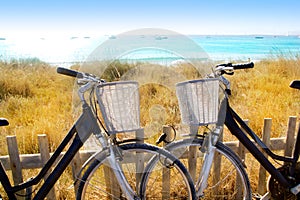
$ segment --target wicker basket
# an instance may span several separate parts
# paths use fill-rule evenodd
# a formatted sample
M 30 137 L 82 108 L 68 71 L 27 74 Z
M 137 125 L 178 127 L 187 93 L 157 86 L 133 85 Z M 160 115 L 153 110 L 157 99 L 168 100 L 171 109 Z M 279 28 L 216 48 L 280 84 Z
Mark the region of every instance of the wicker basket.
M 218 114 L 218 108 L 219 86 L 219 80 L 214 78 L 212 79 L 206 79 L 194 80 L 178 83 L 176 85 L 176 92 L 179 102 L 179 106 L 181 113 L 182 124 L 192 125 L 196 125 L 200 126 L 204 125 L 213 124 L 217 122 Z
M 102 84 L 97 87 L 96 93 L 98 102 L 107 130 L 110 134 L 114 134 L 122 132 L 127 132 L 134 131 L 140 129 L 140 105 L 139 98 L 138 83 L 133 81 L 120 81 L 118 82 L 111 82 Z

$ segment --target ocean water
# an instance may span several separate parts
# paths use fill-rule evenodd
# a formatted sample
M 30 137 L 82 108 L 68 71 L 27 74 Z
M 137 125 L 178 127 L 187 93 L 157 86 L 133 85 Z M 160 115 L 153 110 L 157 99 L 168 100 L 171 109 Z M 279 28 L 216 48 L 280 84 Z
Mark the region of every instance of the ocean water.
M 116 47 L 118 41 L 116 37 L 103 36 L 65 37 L 42 38 L 32 37 L 20 38 L 8 37 L 0 38 L 0 60 L 8 61 L 15 59 L 37 58 L 53 65 L 58 65 L 69 66 L 75 63 L 82 63 L 88 58 L 95 49 L 107 41 L 116 41 Z M 255 61 L 267 58 L 273 58 L 279 55 L 284 56 L 291 57 L 300 55 L 300 36 L 215 36 L 217 35 L 207 36 L 191 35 L 187 36 L 206 53 L 209 59 L 220 61 L 231 61 L 233 60 L 246 61 L 250 60 Z M 134 59 L 147 60 L 156 60 L 165 59 L 174 60 L 178 59 L 161 48 L 158 50 L 147 48 L 147 49 L 135 51 L 126 57 L 127 60 L 131 55 Z M 162 41 L 166 43 L 171 42 L 171 38 L 164 36 L 155 37 L 154 43 Z M 190 51 L 185 47 L 185 43 L 171 44 L 181 51 Z M 138 39 L 144 39 L 144 34 Z
M 232 60 L 244 60 L 248 59 L 255 60 L 259 60 L 267 58 L 273 58 L 277 56 L 284 56 L 291 57 L 300 55 L 300 36 L 192 36 L 191 38 L 197 43 L 202 46 L 212 59 L 217 60 L 229 59 Z

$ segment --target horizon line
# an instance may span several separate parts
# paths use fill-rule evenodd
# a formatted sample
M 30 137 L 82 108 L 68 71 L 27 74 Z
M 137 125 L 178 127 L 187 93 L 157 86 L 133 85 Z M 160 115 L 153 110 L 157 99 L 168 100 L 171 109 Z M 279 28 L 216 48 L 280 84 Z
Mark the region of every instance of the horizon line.
M 178 33 L 179 35 L 194 36 L 253 36 L 300 36 L 300 30 L 287 31 L 261 32 L 249 32 L 245 31 L 227 32 L 218 32 L 214 31 L 200 32 L 190 30 L 185 32 L 180 32 L 176 30 L 160 28 L 149 28 L 141 27 L 143 28 L 133 29 L 125 31 L 120 30 L 120 31 L 113 30 L 113 31 L 89 30 L 81 31 L 83 30 L 54 30 L 56 29 L 50 30 L 4 30 L 0 31 L 0 39 L 7 38 L 33 38 L 31 39 L 38 38 L 44 39 L 47 38 L 51 38 L 86 37 L 91 37 L 112 36 L 116 36 L 137 31 L 138 35 L 139 30 L 146 29 L 151 29 L 164 30 L 162 31 L 157 31 L 162 34 L 165 30 L 167 34 L 170 30 L 170 33 Z M 155 34 L 155 31 L 151 33 Z

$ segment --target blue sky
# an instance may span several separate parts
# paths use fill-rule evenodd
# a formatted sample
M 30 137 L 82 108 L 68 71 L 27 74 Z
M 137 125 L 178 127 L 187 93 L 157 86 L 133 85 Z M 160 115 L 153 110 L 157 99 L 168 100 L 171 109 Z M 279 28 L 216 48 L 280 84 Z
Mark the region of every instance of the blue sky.
M 295 33 L 300 35 L 300 16 L 299 12 L 300 4 L 299 0 L 219 0 L 185 0 L 181 1 L 171 0 L 150 0 L 146 1 L 140 0 L 117 0 L 93 1 L 89 0 L 79 1 L 60 0 L 42 1 L 43 0 L 36 1 L 10 0 L 0 2 L 0 35 L 11 34 L 86 34 L 92 33 L 109 34 L 116 34 L 135 29 L 142 28 L 162 28 L 171 30 L 185 34 L 280 34 Z

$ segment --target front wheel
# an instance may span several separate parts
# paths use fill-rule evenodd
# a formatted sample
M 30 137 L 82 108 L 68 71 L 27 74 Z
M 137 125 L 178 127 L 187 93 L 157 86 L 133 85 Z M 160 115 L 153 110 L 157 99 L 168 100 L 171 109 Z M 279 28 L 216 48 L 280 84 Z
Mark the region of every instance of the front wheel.
M 252 198 L 251 189 L 248 177 L 243 166 L 242 162 L 233 151 L 222 143 L 218 142 L 216 145 L 216 150 L 211 168 L 210 169 L 206 188 L 196 188 L 196 192 L 198 196 L 202 199 L 240 199 L 249 200 Z M 203 164 L 205 158 L 205 154 L 200 151 L 203 143 L 203 139 L 186 139 L 184 140 L 177 141 L 167 145 L 166 149 L 176 156 L 191 170 L 195 169 L 194 173 L 191 172 L 196 184 L 203 177 L 198 177 L 201 172 Z
M 117 152 L 119 152 L 118 162 L 127 181 L 130 186 L 137 195 L 133 198 L 144 199 L 196 199 L 195 191 L 193 182 L 186 169 L 182 163 L 172 155 L 166 151 L 157 147 L 147 144 L 130 143 L 117 146 Z M 108 150 L 97 153 L 89 162 L 79 179 L 77 181 L 78 189 L 77 196 L 77 200 L 82 199 L 126 199 L 125 195 L 114 175 L 114 166 L 110 166 L 108 160 L 109 152 Z M 149 172 L 149 164 L 154 159 L 156 159 L 155 165 L 151 164 L 151 169 Z

